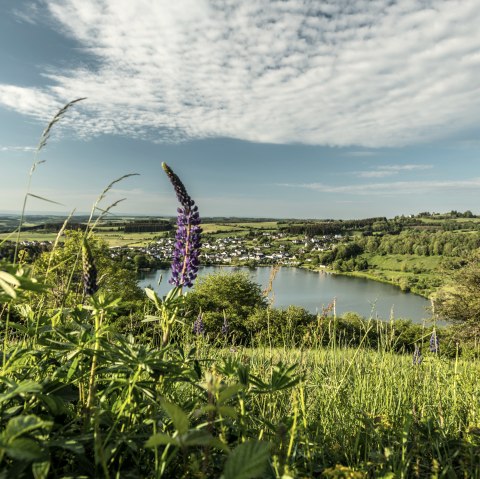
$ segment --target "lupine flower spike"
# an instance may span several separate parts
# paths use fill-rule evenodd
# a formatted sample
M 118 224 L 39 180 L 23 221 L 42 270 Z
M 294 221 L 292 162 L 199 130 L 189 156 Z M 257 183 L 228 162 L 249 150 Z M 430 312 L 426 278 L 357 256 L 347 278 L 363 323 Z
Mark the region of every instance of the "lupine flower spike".
M 205 327 L 203 321 L 203 317 L 202 313 L 200 313 L 195 321 L 193 325 L 193 330 L 194 334 L 199 335 L 203 335 L 205 332 Z
M 436 333 L 436 330 L 434 329 L 430 338 L 430 344 L 429 348 L 431 352 L 436 353 L 440 352 L 439 351 L 439 339 Z
M 91 251 L 86 239 L 84 239 L 82 246 L 82 254 L 83 278 L 84 294 L 92 296 L 98 290 L 97 279 L 97 272 Z
M 177 230 L 175 238 L 175 243 L 172 261 L 172 276 L 169 282 L 180 287 L 191 287 L 197 275 L 199 263 L 200 243 L 201 236 L 200 219 L 197 206 L 188 194 L 185 187 L 179 178 L 166 163 L 162 163 L 162 166 L 174 188 L 181 207 L 177 209 L 178 214 L 177 221 Z
M 413 355 L 413 365 L 419 365 L 422 363 L 423 359 L 420 349 L 418 345 L 415 345 L 415 349 Z

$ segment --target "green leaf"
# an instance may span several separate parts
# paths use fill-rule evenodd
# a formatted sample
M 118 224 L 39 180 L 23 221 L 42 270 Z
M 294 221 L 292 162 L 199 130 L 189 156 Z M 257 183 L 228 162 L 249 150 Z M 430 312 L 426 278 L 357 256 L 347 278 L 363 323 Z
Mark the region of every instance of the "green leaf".
M 172 445 L 178 445 L 178 440 L 166 434 L 162 433 L 158 433 L 151 436 L 150 437 L 145 444 L 145 447 L 153 448 L 159 446 L 171 444 Z
M 27 380 L 20 383 L 15 384 L 4 393 L 0 395 L 0 403 L 7 401 L 18 395 L 29 393 L 37 393 L 42 391 L 42 386 L 34 381 Z
M 75 440 L 71 439 L 65 440 L 53 440 L 49 442 L 49 448 L 58 448 L 70 451 L 79 456 L 83 455 L 85 452 L 84 446 L 79 442 Z
M 20 286 L 20 281 L 13 275 L 4 271 L 0 271 L 0 279 L 8 283 L 13 286 L 18 287 Z
M 145 288 L 145 292 L 147 296 L 150 300 L 154 302 L 157 307 L 158 308 L 161 301 L 156 293 L 153 289 L 149 288 Z
M 10 419 L 3 434 L 5 440 L 9 443 L 14 440 L 18 437 L 22 435 L 27 434 L 37 429 L 43 428 L 50 429 L 53 423 L 48 421 L 44 421 L 38 417 L 34 415 L 30 415 L 26 416 L 18 416 Z
M 184 434 L 180 437 L 180 441 L 183 446 L 206 446 L 211 444 L 213 438 L 211 434 L 203 430 L 193 429 Z
M 40 460 L 45 458 L 45 453 L 41 448 L 38 443 L 31 439 L 25 438 L 18 438 L 11 442 L 4 448 L 6 452 L 11 458 L 16 459 L 22 461 L 31 461 Z
M 241 384 L 235 384 L 230 386 L 229 386 L 222 390 L 219 395 L 218 398 L 218 404 L 223 404 L 243 389 L 245 387 Z
M 38 394 L 38 398 L 42 401 L 46 408 L 52 416 L 57 416 L 62 415 L 68 412 L 65 402 L 63 399 L 53 394 L 49 395 L 43 394 Z
M 160 400 L 160 401 L 163 408 L 171 419 L 177 432 L 180 434 L 183 434 L 187 432 L 189 428 L 189 420 L 187 414 L 178 406 L 163 399 Z
M 269 457 L 269 447 L 268 443 L 255 441 L 249 441 L 239 445 L 232 451 L 227 460 L 224 469 L 222 479 L 251 479 L 260 477 L 264 472 L 267 466 Z
M 146 315 L 145 319 L 142 320 L 142 322 L 158 322 L 162 319 L 158 316 L 148 315 Z
M 0 288 L 9 296 L 14 299 L 17 297 L 17 294 L 14 288 L 7 282 L 0 278 Z
M 32 472 L 35 479 L 45 479 L 48 477 L 48 473 L 50 468 L 50 461 L 47 461 L 43 462 L 36 462 L 32 464 Z

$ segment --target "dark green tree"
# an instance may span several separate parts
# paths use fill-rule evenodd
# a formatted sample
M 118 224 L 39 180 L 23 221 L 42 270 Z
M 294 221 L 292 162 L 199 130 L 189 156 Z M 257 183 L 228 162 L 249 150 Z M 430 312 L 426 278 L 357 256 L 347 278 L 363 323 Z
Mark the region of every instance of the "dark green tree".
M 435 301 L 435 311 L 441 318 L 451 322 L 463 324 L 468 331 L 475 331 L 480 332 L 480 254 L 476 253 L 466 265 L 450 273 L 451 275 L 451 281 L 439 293 Z

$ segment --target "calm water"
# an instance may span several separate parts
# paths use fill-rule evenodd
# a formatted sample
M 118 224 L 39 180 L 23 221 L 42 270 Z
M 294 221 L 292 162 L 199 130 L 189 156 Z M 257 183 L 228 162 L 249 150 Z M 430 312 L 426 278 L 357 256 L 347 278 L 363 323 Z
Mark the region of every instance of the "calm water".
M 295 268 L 282 267 L 277 274 L 273 286 L 275 296 L 274 307 L 282 308 L 291 305 L 297 305 L 315 313 L 331 302 L 336 297 L 337 314 L 352 311 L 356 312 L 366 317 L 378 317 L 384 319 L 389 319 L 393 307 L 394 318 L 407 318 L 417 322 L 429 317 L 428 311 L 429 303 L 425 298 L 409 293 L 403 293 L 400 289 L 390 285 L 360 278 L 321 273 Z M 199 276 L 219 271 L 246 271 L 254 281 L 264 289 L 268 283 L 271 269 L 267 267 L 263 267 L 252 269 L 244 267 L 205 267 L 200 269 Z M 169 275 L 169 270 L 159 270 L 146 276 L 139 283 L 141 287 L 151 286 L 161 295 L 166 294 L 171 287 L 168 283 Z M 159 287 L 158 283 L 159 276 L 163 274 L 163 279 Z

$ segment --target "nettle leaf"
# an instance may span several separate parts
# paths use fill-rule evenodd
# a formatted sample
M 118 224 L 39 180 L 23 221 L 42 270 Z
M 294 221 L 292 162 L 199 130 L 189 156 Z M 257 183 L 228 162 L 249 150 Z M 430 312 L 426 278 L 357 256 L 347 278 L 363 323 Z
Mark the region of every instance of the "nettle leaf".
M 269 444 L 264 442 L 254 441 L 248 441 L 237 446 L 230 454 L 225 464 L 222 479 L 253 479 L 262 476 L 267 466 L 269 457 Z
M 161 399 L 160 402 L 163 408 L 171 419 L 176 430 L 179 434 L 183 434 L 187 432 L 189 428 L 189 419 L 186 413 L 178 406 L 163 399 Z

